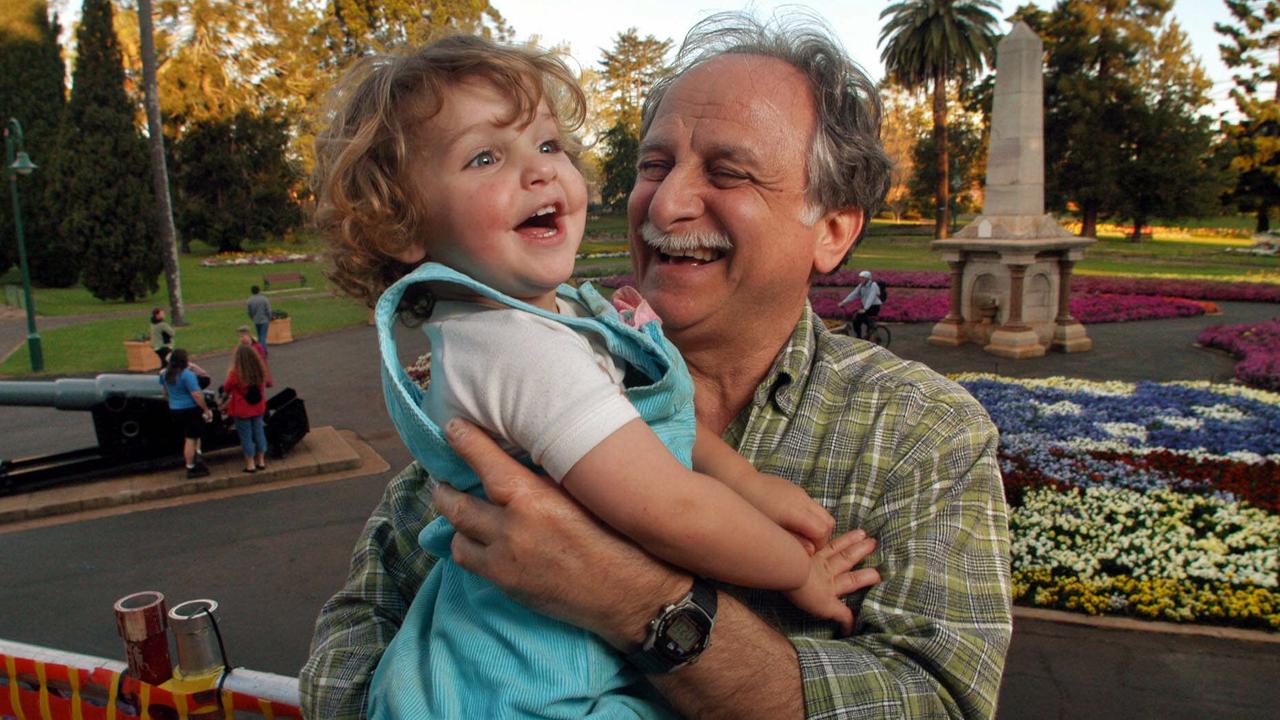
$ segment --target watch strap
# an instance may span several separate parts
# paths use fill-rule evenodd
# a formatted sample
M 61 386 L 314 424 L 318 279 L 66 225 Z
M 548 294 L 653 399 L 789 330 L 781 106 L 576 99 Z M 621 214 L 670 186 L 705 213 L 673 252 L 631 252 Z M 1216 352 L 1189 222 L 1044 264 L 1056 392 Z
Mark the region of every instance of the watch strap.
M 668 658 L 663 656 L 654 646 L 657 639 L 656 635 L 663 619 L 669 614 L 695 606 L 709 619 L 712 629 L 715 621 L 718 601 L 717 589 L 709 582 L 695 575 L 691 591 L 677 602 L 663 607 L 652 621 L 646 638 L 641 649 L 627 656 L 627 661 L 645 674 L 661 674 L 668 673 L 697 661 L 697 655 L 675 664 Z M 710 645 L 709 631 L 699 655 Z

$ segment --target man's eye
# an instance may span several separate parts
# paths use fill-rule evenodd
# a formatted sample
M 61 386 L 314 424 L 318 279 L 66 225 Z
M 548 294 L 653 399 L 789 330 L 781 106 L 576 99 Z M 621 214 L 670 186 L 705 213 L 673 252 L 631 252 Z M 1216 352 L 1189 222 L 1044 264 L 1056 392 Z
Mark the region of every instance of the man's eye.
M 468 162 L 467 167 L 479 167 L 492 165 L 496 163 L 497 159 L 493 152 L 487 150 L 479 153 Z
M 738 183 L 746 179 L 745 175 L 736 171 L 721 168 L 712 170 L 710 174 L 714 182 L 721 185 Z
M 666 163 L 659 161 L 642 161 L 637 165 L 638 175 L 642 178 L 648 180 L 661 180 L 668 174 L 669 168 Z
M 541 143 L 538 148 L 540 153 L 552 154 L 561 152 L 562 146 L 558 140 L 546 140 Z

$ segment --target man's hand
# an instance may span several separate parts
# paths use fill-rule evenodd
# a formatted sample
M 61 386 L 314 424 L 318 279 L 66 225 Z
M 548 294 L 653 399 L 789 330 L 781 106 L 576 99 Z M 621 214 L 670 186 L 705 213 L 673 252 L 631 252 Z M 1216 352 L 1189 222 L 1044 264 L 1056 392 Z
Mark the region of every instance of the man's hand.
M 437 511 L 457 528 L 451 549 L 455 563 L 488 579 L 513 598 L 531 609 L 592 631 L 623 652 L 633 651 L 643 639 L 646 625 L 661 605 L 679 599 L 688 589 L 689 577 L 662 564 L 600 523 L 550 480 L 534 474 L 505 453 L 492 439 L 469 423 L 456 419 L 447 423 L 446 434 L 452 447 L 479 475 L 490 502 L 459 492 L 446 485 L 437 485 L 433 497 Z
M 813 555 L 810 576 L 805 585 L 786 594 L 791 602 L 812 615 L 837 622 L 841 629 L 841 636 L 852 634 L 854 622 L 853 612 L 841 598 L 853 592 L 880 582 L 879 572 L 875 568 L 852 569 L 874 551 L 877 541 L 867 537 L 863 530 L 854 530 L 836 538 Z

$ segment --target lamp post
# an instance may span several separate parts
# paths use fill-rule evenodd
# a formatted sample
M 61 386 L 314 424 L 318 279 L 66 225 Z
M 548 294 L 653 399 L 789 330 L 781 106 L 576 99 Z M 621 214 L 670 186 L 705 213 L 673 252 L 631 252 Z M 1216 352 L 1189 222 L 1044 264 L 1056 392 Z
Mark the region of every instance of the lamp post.
M 33 373 L 43 371 L 43 361 L 41 343 L 36 327 L 34 306 L 32 297 L 30 277 L 25 245 L 17 180 L 17 175 L 28 175 L 37 167 L 31 160 L 24 148 L 22 126 L 16 118 L 10 118 L 3 132 L 6 152 L 6 163 L 13 202 L 14 218 L 24 294 L 24 300 L 28 329 L 28 343 L 31 366 Z

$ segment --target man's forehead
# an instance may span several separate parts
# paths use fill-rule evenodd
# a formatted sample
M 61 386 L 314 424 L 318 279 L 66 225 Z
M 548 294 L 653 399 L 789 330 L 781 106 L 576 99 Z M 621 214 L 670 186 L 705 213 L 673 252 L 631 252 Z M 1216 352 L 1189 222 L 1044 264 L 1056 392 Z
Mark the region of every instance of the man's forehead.
M 660 102 L 641 142 L 641 150 L 668 150 L 682 135 L 689 134 L 702 155 L 731 155 L 752 154 L 752 148 L 763 140 L 782 140 L 812 133 L 815 115 L 808 83 L 797 69 L 778 59 L 752 55 L 726 55 L 711 60 L 690 70 L 675 81 Z

